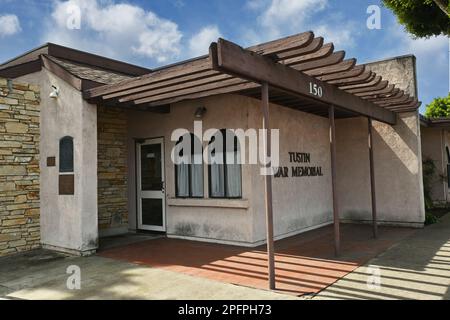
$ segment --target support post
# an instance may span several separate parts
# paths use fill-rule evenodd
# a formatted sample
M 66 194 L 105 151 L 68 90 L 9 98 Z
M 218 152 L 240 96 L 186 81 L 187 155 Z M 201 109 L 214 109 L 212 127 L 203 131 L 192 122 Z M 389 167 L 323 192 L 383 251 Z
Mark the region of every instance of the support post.
M 376 192 L 375 179 L 374 162 L 373 139 L 373 130 L 372 119 L 368 118 L 369 152 L 370 173 L 371 187 L 371 196 L 372 208 L 373 230 L 373 235 L 376 240 L 378 237 L 378 228 L 377 215 Z
M 330 134 L 331 163 L 332 179 L 332 188 L 333 206 L 334 228 L 334 238 L 335 252 L 336 256 L 340 256 L 340 218 L 338 206 L 337 191 L 336 163 L 336 145 L 335 122 L 335 108 L 333 105 L 329 107 Z
M 267 255 L 268 253 L 268 264 L 269 286 L 270 290 L 275 290 L 276 287 L 275 276 L 274 241 L 274 237 L 272 195 L 272 176 L 266 171 L 265 180 L 265 199 L 266 221 Z M 270 129 L 269 106 L 269 86 L 266 82 L 262 84 L 262 104 L 263 124 L 263 128 L 265 132 L 264 147 L 264 153 L 269 160 L 271 156 L 271 134 Z M 266 166 L 267 170 L 271 168 L 271 162 L 267 162 Z

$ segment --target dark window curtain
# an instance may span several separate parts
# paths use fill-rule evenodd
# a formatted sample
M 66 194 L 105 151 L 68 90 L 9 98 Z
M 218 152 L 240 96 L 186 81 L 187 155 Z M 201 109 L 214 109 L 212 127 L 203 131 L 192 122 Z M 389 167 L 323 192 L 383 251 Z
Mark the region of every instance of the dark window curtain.
M 59 171 L 62 173 L 70 173 L 74 172 L 74 150 L 73 139 L 74 138 L 67 136 L 60 139 L 59 146 Z
M 176 196 L 182 198 L 201 198 L 204 196 L 203 179 L 203 162 L 202 145 L 200 140 L 192 134 L 181 137 L 177 144 L 182 143 L 186 139 L 190 139 L 191 145 L 190 153 L 186 158 L 182 152 L 177 156 L 186 161 L 181 164 L 175 166 L 176 176 Z
M 221 150 L 215 150 L 214 154 L 210 155 L 215 159 L 222 161 L 219 163 L 214 163 L 210 164 L 209 169 L 210 197 L 215 198 L 242 198 L 242 182 L 240 158 L 240 151 L 237 139 L 230 131 L 222 130 L 217 133 L 222 135 L 223 145 Z M 226 143 L 229 141 L 233 141 L 235 143 Z M 211 143 L 215 141 L 215 137 L 211 142 Z

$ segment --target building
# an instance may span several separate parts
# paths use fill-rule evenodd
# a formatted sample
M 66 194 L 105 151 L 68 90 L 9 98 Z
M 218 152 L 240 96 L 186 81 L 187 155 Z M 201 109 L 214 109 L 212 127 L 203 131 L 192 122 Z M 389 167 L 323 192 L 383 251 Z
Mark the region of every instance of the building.
M 39 246 L 86 256 L 97 250 L 99 237 L 138 231 L 158 231 L 170 237 L 254 247 L 270 240 L 283 238 L 334 223 L 337 251 L 339 247 L 339 223 L 354 222 L 379 224 L 422 228 L 424 221 L 421 146 L 414 56 L 407 56 L 365 65 L 357 65 L 355 59 L 343 59 L 346 55 L 310 32 L 243 49 L 223 39 L 211 45 L 209 55 L 157 69 L 151 70 L 52 44 L 45 45 L 1 65 L 0 137 L 0 256 Z M 260 175 L 261 165 L 218 165 L 176 166 L 170 159 L 177 142 L 171 139 L 173 131 L 180 128 L 194 132 L 194 121 L 202 119 L 203 129 L 260 129 L 264 121 L 269 128 L 280 129 L 280 165 L 275 178 Z M 248 151 L 235 147 L 222 153 L 248 156 Z M 202 141 L 202 146 L 207 148 L 209 141 Z
M 450 186 L 450 180 L 449 176 L 450 168 L 450 119 L 446 118 L 438 119 L 428 119 L 421 116 L 422 152 L 423 161 L 429 161 L 431 160 L 434 165 L 434 172 L 430 178 L 430 197 L 436 205 L 446 205 L 450 200 L 449 190 Z

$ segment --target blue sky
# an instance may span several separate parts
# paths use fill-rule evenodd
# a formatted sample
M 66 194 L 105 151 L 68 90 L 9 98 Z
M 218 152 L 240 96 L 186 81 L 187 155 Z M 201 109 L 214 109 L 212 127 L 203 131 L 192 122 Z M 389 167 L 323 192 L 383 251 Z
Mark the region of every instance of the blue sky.
M 154 67 L 193 57 L 207 52 L 208 45 L 220 36 L 246 46 L 313 29 L 315 34 L 335 43 L 336 47 L 347 52 L 347 57 L 356 57 L 360 63 L 406 54 L 416 54 L 418 66 L 419 98 L 427 105 L 436 96 L 446 96 L 449 91 L 449 43 L 446 37 L 414 40 L 406 33 L 390 11 L 382 7 L 379 0 L 211 0 L 4 0 L 0 0 L 0 62 L 5 61 L 49 41 L 149 67 Z M 381 9 L 381 30 L 369 30 L 365 24 L 369 15 L 366 11 L 369 5 L 379 5 Z M 80 20 L 73 19 L 77 13 L 74 9 L 75 4 L 80 14 Z M 80 22 L 78 30 L 76 21 Z

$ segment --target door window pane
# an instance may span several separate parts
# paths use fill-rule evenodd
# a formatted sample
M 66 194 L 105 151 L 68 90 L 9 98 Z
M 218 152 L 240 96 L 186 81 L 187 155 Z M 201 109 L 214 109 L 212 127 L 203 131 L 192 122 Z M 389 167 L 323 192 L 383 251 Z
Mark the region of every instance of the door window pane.
M 141 183 L 142 191 L 161 191 L 163 187 L 162 167 L 162 163 L 161 144 L 156 144 L 154 145 L 143 145 L 141 148 Z
M 163 226 L 163 209 L 162 205 L 163 203 L 162 199 L 142 199 L 142 221 L 143 225 L 156 226 Z

